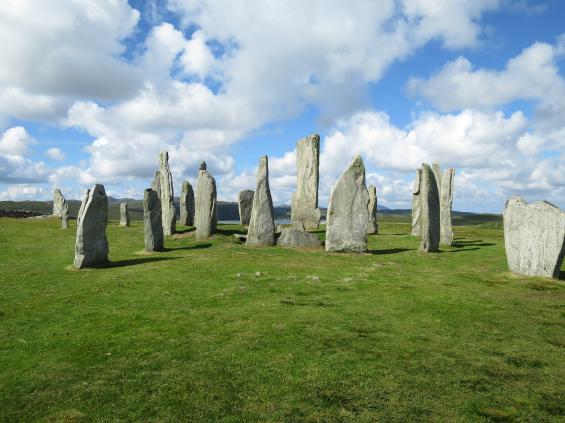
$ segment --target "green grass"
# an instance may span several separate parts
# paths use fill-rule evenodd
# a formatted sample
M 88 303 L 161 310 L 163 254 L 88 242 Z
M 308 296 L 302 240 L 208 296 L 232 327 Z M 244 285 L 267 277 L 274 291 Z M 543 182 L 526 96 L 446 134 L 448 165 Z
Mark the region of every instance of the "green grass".
M 189 231 L 166 241 L 167 252 L 143 256 L 143 228 L 137 221 L 131 228 L 119 228 L 114 221 L 108 228 L 112 266 L 78 271 L 68 270 L 74 255 L 75 221 L 69 231 L 60 230 L 58 220 L 0 220 L 0 420 L 9 422 L 54 421 L 171 421 L 286 422 L 531 421 L 565 421 L 565 284 L 561 281 L 516 276 L 507 271 L 500 225 L 456 227 L 456 243 L 439 254 L 419 254 L 417 240 L 407 235 L 410 226 L 397 220 L 379 222 L 382 234 L 369 237 L 370 254 L 354 255 L 274 248 L 250 249 L 238 244 L 230 234 L 241 231 L 240 226 L 221 226 L 221 233 L 208 241 L 196 242 Z

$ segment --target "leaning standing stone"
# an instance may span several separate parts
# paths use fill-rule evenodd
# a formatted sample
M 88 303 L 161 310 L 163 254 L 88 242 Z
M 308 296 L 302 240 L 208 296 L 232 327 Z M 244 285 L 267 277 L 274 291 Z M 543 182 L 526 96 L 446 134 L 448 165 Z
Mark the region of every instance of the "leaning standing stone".
M 52 214 L 55 216 L 61 217 L 63 205 L 65 204 L 65 199 L 60 189 L 56 188 L 54 191 L 53 196 L 53 210 Z
M 429 165 L 423 163 L 421 171 L 420 192 L 420 223 L 421 239 L 420 250 L 424 252 L 435 252 L 439 250 L 440 232 L 440 204 L 438 188 L 433 172 Z
M 325 247 L 327 251 L 362 252 L 367 251 L 367 224 L 369 216 L 368 208 L 369 196 L 365 183 L 365 170 L 361 155 L 356 155 L 348 168 L 344 171 L 332 189 L 327 212 L 326 243 Z
M 377 201 L 376 188 L 373 184 L 368 187 L 369 199 L 368 209 L 369 213 L 369 218 L 367 228 L 367 234 L 378 234 L 377 213 Z
M 249 224 L 246 245 L 255 246 L 271 246 L 275 244 L 275 227 L 272 200 L 269 185 L 268 156 L 262 156 L 259 161 L 257 177 L 257 186 L 254 195 L 250 221 Z
M 63 205 L 62 209 L 61 218 L 61 225 L 62 229 L 67 229 L 69 228 L 68 223 L 68 204 L 65 202 Z
M 120 203 L 120 226 L 125 227 L 129 227 L 130 225 L 130 219 L 129 215 L 128 204 L 126 203 Z
M 160 194 L 162 213 L 163 232 L 166 237 L 176 232 L 176 211 L 174 201 L 173 181 L 168 162 L 169 159 L 167 151 L 162 151 L 160 155 L 160 170 L 159 168 L 161 192 Z
M 291 210 L 291 220 L 293 227 L 306 230 L 317 229 L 319 225 L 321 214 L 318 204 L 319 170 L 319 162 L 320 140 L 319 135 L 315 134 L 300 140 L 297 144 L 296 154 L 297 172 L 297 188 L 292 197 Z
M 420 202 L 421 198 L 420 194 L 421 174 L 421 169 L 417 169 L 412 192 L 412 223 L 411 236 L 420 236 L 421 229 L 420 228 L 420 219 L 421 215 Z
M 164 248 L 164 239 L 162 221 L 161 203 L 156 191 L 149 188 L 144 191 L 144 198 L 143 202 L 144 212 L 144 243 L 146 252 L 162 251 Z
M 240 220 L 240 225 L 248 225 L 251 217 L 252 206 L 253 206 L 254 191 L 250 190 L 243 190 L 239 192 L 238 199 L 238 205 Z
M 505 248 L 509 269 L 515 273 L 531 276 L 540 276 L 558 278 L 565 253 L 565 212 L 546 201 L 542 201 L 529 205 L 520 197 L 514 196 L 506 202 L 503 216 Z
M 192 186 L 188 180 L 185 180 L 182 185 L 182 190 L 180 200 L 180 224 L 186 226 L 194 226 L 194 221 L 195 205 L 194 192 Z
M 77 234 L 75 248 L 75 252 L 74 267 L 78 269 L 104 263 L 108 261 L 108 257 L 109 249 L 106 235 L 108 204 L 108 200 L 103 185 L 97 184 L 85 192 L 77 218 Z
M 215 180 L 205 168 L 199 171 L 195 201 L 195 213 L 196 239 L 202 239 L 206 238 L 216 233 L 217 229 L 217 197 L 216 184 Z

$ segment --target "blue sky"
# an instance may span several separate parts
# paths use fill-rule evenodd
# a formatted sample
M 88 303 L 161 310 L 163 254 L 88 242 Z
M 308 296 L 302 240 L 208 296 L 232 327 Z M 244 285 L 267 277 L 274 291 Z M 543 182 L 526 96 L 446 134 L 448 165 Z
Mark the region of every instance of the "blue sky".
M 83 189 L 94 183 L 103 183 L 111 196 L 141 198 L 143 188 L 150 184 L 160 149 L 168 149 L 177 192 L 185 178 L 194 183 L 199 162 L 205 159 L 217 181 L 220 200 L 235 200 L 238 190 L 255 187 L 255 167 L 260 156 L 269 155 L 271 191 L 276 204 L 288 204 L 296 183 L 294 152 L 297 139 L 318 132 L 322 139 L 320 201 L 325 206 L 332 185 L 356 152 L 364 157 L 368 182 L 376 185 L 380 203 L 392 208 L 409 208 L 414 170 L 423 162 L 438 162 L 444 167 L 456 167 L 455 210 L 501 212 L 505 200 L 516 193 L 531 201 L 544 199 L 565 208 L 565 72 L 564 1 L 479 0 L 412 0 L 300 1 L 250 0 L 228 3 L 217 0 L 100 0 L 81 3 L 62 0 L 0 2 L 0 55 L 0 200 L 51 199 L 53 187 L 60 187 L 67 198 L 80 198 Z

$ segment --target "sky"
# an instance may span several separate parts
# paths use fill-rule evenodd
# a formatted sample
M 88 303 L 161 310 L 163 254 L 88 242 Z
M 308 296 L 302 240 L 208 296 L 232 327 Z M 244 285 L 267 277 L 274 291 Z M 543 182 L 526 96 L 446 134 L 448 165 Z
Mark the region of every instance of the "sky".
M 0 200 L 50 200 L 55 186 L 69 199 L 81 199 L 83 190 L 97 183 L 104 184 L 107 194 L 117 198 L 142 198 L 143 189 L 150 186 L 161 150 L 168 150 L 176 196 L 185 178 L 195 185 L 199 165 L 204 159 L 216 180 L 219 200 L 236 201 L 239 190 L 255 188 L 257 160 L 264 155 L 269 156 L 270 186 L 275 205 L 288 204 L 296 185 L 295 147 L 298 140 L 315 132 L 321 136 L 319 205 L 326 206 L 331 188 L 356 153 L 363 155 L 367 184 L 375 184 L 380 204 L 392 208 L 409 208 L 415 171 L 423 162 L 456 168 L 454 210 L 500 213 L 510 195 L 520 195 L 528 201 L 546 200 L 565 209 L 565 2 L 558 0 L 271 0 L 0 0 Z

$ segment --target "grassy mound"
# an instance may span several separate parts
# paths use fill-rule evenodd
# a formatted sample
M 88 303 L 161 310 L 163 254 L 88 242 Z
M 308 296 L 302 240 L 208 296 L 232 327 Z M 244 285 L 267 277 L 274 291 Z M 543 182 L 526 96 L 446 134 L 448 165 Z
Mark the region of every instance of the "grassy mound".
M 369 237 L 370 254 L 327 254 L 323 250 L 253 249 L 242 246 L 231 235 L 242 230 L 239 226 L 220 226 L 220 233 L 208 241 L 196 242 L 189 227 L 167 240 L 167 252 L 143 255 L 143 226 L 137 222 L 131 228 L 120 228 L 115 221 L 108 228 L 111 264 L 102 268 L 72 271 L 75 221 L 69 231 L 60 230 L 58 220 L 29 220 L 1 219 L 0 228 L 0 420 L 4 421 L 313 421 L 556 421 L 565 418 L 565 284 L 561 281 L 515 276 L 507 271 L 500 224 L 457 227 L 454 246 L 426 256 L 417 251 L 418 241 L 408 235 L 410 225 L 394 220 L 379 222 L 382 234 Z

